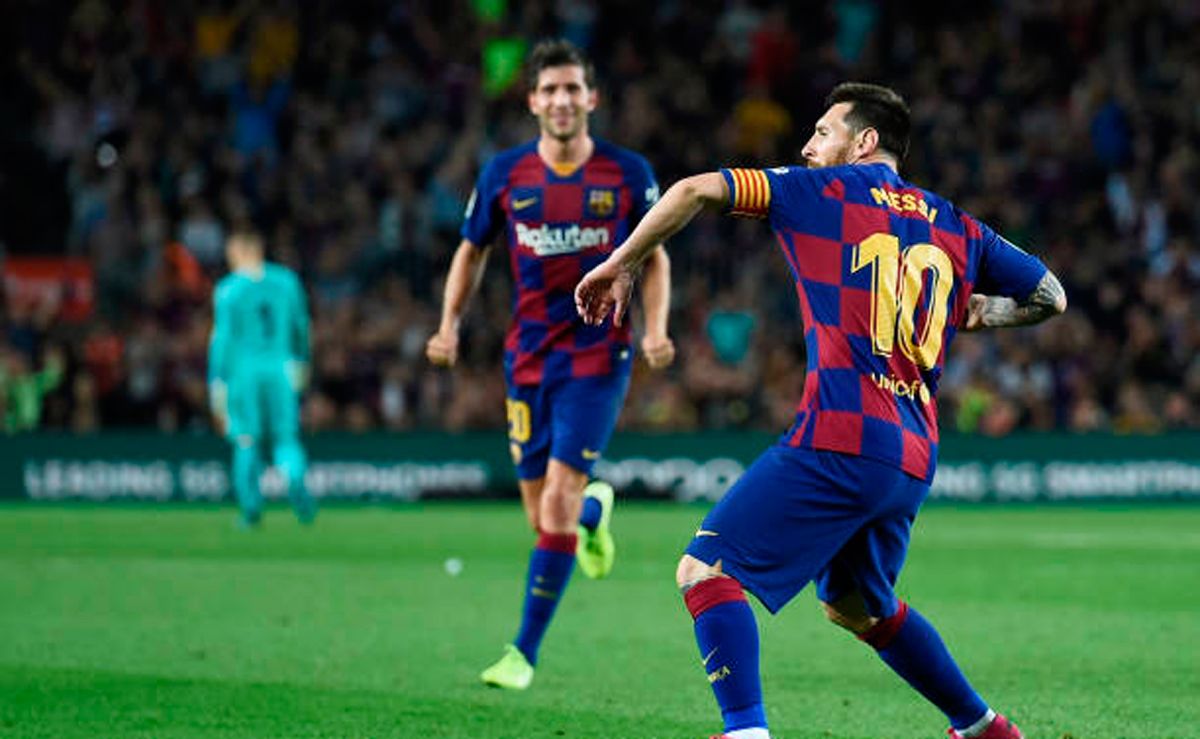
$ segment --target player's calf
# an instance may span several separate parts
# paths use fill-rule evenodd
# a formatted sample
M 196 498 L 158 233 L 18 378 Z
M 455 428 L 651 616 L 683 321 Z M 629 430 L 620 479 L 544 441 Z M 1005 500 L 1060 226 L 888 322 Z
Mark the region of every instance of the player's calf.
M 239 526 L 246 529 L 258 527 L 262 517 L 263 503 L 258 484 L 261 463 L 257 446 L 257 440 L 247 435 L 239 435 L 234 441 L 232 468 L 232 479 L 235 496 L 239 509 Z
M 307 468 L 307 457 L 298 439 L 285 439 L 277 442 L 274 448 L 274 462 L 282 471 L 287 482 L 287 494 L 297 519 L 306 525 L 314 520 L 316 513 L 316 501 L 307 490 L 305 483 Z
M 965 739 L 987 735 L 980 733 L 991 724 L 995 715 L 966 679 L 936 630 L 917 610 L 898 599 L 894 613 L 875 619 L 873 625 L 862 631 L 854 630 L 860 640 L 872 647 L 886 664 L 931 703 L 943 711 L 951 723 L 953 736 Z M 856 626 L 862 626 L 861 616 L 850 606 L 844 611 L 833 609 L 839 617 Z M 1009 739 L 1009 734 L 990 735 L 988 739 Z
M 766 736 L 766 722 L 759 672 L 759 645 L 756 621 L 740 583 L 735 579 L 722 574 L 719 564 L 709 565 L 689 555 L 684 555 L 678 567 L 676 580 L 683 594 L 686 606 L 694 619 L 694 631 L 702 664 L 722 713 L 726 735 L 737 737 L 746 736 Z
M 522 654 L 531 668 L 536 666 L 539 648 L 564 592 L 567 588 L 574 565 L 577 536 L 574 532 L 563 534 L 541 532 L 530 557 L 521 625 L 513 644 Z

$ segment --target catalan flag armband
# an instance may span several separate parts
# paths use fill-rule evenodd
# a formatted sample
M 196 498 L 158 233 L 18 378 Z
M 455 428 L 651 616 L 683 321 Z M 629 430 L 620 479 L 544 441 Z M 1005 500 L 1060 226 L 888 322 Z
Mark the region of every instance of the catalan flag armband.
M 726 170 L 731 180 L 732 188 L 730 215 L 755 218 L 766 218 L 768 215 L 771 197 L 770 185 L 766 173 L 759 169 L 730 168 Z

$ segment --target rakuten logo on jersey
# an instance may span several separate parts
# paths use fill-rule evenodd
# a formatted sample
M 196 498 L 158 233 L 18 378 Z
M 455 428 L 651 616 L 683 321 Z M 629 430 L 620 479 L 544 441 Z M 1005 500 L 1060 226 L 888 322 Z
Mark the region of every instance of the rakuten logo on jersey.
M 600 227 L 581 227 L 577 225 L 553 227 L 544 224 L 536 228 L 531 228 L 519 222 L 516 226 L 516 236 L 518 244 L 529 248 L 539 256 L 547 256 L 577 252 L 587 248 L 608 244 L 610 237 L 608 229 Z

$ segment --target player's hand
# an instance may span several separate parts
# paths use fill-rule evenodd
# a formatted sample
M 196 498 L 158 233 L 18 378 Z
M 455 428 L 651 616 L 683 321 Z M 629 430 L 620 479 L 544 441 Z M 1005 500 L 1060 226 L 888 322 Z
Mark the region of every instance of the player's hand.
M 228 429 L 228 420 L 226 415 L 221 413 L 213 413 L 213 425 L 215 433 L 222 438 L 226 436 Z
M 575 297 L 577 312 L 587 325 L 599 325 L 612 312 L 614 325 L 621 326 L 633 289 L 633 277 L 631 272 L 615 263 L 610 258 L 587 273 L 576 288 Z
M 641 348 L 648 365 L 653 369 L 661 369 L 671 365 L 675 356 L 675 347 L 672 340 L 667 335 L 652 335 L 648 334 L 641 340 Z
M 969 298 L 965 317 L 962 325 L 961 330 L 965 332 L 971 332 L 978 331 L 984 328 L 983 317 L 988 300 L 987 296 L 980 294 L 972 294 Z
M 426 356 L 431 363 L 437 366 L 452 367 L 457 361 L 458 336 L 456 332 L 444 331 L 440 330 L 428 339 L 426 346 Z
M 210 382 L 209 389 L 209 398 L 214 430 L 218 436 L 224 438 L 228 429 L 228 390 L 227 385 L 223 380 L 215 379 Z
M 310 378 L 310 368 L 307 362 L 299 360 L 290 360 L 287 364 L 287 372 L 289 383 L 296 394 L 303 393 L 307 389 Z

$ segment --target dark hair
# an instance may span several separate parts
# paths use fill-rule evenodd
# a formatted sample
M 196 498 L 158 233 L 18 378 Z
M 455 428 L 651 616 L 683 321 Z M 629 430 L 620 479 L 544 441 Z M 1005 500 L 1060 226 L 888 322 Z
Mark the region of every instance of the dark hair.
M 528 89 L 536 90 L 541 71 L 548 68 L 562 66 L 578 66 L 583 69 L 585 81 L 589 88 L 595 88 L 595 71 L 592 64 L 578 47 L 564 39 L 540 41 L 530 53 L 526 64 Z
M 874 128 L 879 136 L 879 147 L 902 161 L 907 153 L 911 126 L 910 110 L 903 97 L 890 88 L 874 84 L 857 82 L 845 82 L 836 86 L 827 97 L 826 107 L 845 102 L 853 105 L 844 119 L 853 132 L 857 133 L 867 128 Z

